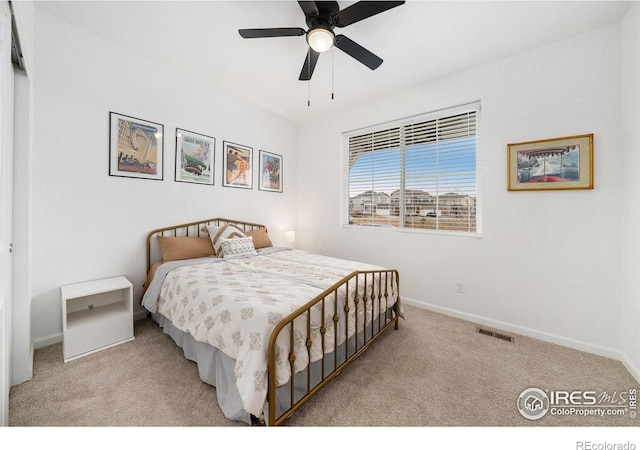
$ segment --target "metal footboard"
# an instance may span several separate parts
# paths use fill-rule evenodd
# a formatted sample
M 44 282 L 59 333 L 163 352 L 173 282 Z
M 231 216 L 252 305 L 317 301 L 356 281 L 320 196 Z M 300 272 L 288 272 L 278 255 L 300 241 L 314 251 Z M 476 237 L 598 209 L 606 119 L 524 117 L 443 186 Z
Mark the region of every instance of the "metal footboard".
M 396 270 L 354 271 L 279 322 L 272 333 L 268 350 L 268 410 L 265 419 L 267 425 L 280 425 L 317 392 L 340 373 L 343 369 L 364 352 L 382 333 L 393 325 L 397 331 L 399 325 L 400 309 L 399 275 Z M 278 387 L 276 373 L 277 361 L 288 360 L 291 376 L 287 385 Z M 304 369 L 296 371 L 295 361 L 303 355 L 308 363 Z M 295 351 L 295 338 L 304 339 L 304 350 Z M 318 345 L 322 355 L 312 362 L 312 347 L 318 354 Z M 288 354 L 283 354 L 282 340 L 288 340 Z M 282 396 L 288 397 L 283 401 Z

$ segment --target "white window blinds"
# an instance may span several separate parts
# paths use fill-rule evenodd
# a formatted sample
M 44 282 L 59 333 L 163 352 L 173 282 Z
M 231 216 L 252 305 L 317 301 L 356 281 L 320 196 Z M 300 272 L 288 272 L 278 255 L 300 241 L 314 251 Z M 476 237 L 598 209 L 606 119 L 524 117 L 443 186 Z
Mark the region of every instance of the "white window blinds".
M 347 225 L 403 228 L 475 234 L 479 233 L 478 212 L 478 151 L 477 144 L 480 103 L 473 103 L 370 128 L 345 134 L 345 167 L 343 187 L 343 223 Z

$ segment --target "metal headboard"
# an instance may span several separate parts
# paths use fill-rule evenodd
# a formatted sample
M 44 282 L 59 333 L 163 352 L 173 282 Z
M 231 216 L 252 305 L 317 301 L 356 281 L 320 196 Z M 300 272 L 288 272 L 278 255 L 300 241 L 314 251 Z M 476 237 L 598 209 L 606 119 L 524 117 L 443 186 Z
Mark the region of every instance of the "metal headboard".
M 157 236 L 170 236 L 174 237 L 185 236 L 203 237 L 207 236 L 206 231 L 203 231 L 203 227 L 209 225 L 219 226 L 226 224 L 231 224 L 236 226 L 244 231 L 249 231 L 267 227 L 263 225 L 255 223 L 236 220 L 223 218 L 212 218 L 198 221 L 165 227 L 154 230 L 148 233 L 146 241 L 146 274 L 151 269 L 152 261 L 159 260 L 159 251 L 157 239 L 152 239 Z

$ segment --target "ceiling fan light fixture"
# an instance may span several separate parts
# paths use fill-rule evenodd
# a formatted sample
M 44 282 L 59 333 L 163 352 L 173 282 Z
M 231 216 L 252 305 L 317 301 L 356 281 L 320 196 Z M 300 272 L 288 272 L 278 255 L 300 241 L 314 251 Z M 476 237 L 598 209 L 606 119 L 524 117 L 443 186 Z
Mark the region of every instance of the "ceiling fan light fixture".
M 318 27 L 310 30 L 307 34 L 306 39 L 310 47 L 315 51 L 319 53 L 325 52 L 331 48 L 334 44 L 335 37 L 334 33 L 330 30 L 322 27 Z
M 343 28 L 401 5 L 406 1 L 378 1 L 357 1 L 342 9 L 337 1 L 301 1 L 297 2 L 304 14 L 307 30 L 297 27 L 264 28 L 238 29 L 240 36 L 245 39 L 282 37 L 289 36 L 305 36 L 308 46 L 307 52 L 298 80 L 303 81 L 310 81 L 317 61 L 320 54 L 336 47 L 373 71 L 383 63 L 382 59 L 342 34 L 335 35 L 334 27 Z

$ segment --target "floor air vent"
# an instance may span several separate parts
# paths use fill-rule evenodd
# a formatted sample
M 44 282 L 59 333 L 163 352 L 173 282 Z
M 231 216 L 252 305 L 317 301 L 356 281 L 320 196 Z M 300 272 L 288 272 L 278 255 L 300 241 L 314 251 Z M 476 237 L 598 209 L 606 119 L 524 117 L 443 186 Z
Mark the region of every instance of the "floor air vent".
M 477 333 L 482 334 L 499 339 L 509 342 L 514 342 L 514 338 L 513 337 L 503 333 L 486 329 L 484 328 L 478 327 L 476 330 Z

